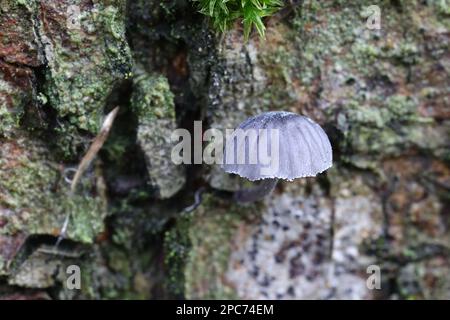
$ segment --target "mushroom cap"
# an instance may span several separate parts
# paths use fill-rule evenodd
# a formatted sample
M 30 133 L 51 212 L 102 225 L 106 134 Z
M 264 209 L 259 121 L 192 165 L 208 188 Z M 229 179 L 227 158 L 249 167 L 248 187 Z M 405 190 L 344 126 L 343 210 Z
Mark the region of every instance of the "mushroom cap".
M 271 178 L 290 180 L 298 178 L 315 176 L 332 166 L 332 147 L 327 135 L 319 125 L 307 117 L 289 112 L 266 112 L 248 119 L 239 125 L 237 129 L 227 138 L 224 150 L 224 162 L 221 169 L 229 173 L 233 173 L 252 181 Z M 268 173 L 263 173 L 261 169 L 269 167 L 268 163 L 260 159 L 258 149 L 265 144 L 271 158 L 273 153 L 278 153 L 278 165 Z M 256 133 L 257 139 L 244 139 L 239 141 L 236 137 L 239 128 L 246 132 L 253 128 Z M 278 152 L 272 152 L 274 138 L 271 134 L 272 129 L 278 129 Z M 267 129 L 266 140 L 259 129 L 260 129 Z M 250 161 L 250 156 L 257 157 L 256 163 Z M 227 154 L 233 154 L 235 159 L 227 159 Z M 237 158 L 238 153 L 243 157 L 239 164 Z

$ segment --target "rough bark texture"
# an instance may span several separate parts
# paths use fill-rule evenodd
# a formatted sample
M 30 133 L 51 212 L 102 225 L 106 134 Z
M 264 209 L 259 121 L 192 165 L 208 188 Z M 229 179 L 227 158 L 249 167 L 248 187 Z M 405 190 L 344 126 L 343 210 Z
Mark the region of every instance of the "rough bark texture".
M 284 9 L 268 19 L 266 40 L 253 36 L 245 44 L 239 24 L 223 36 L 214 32 L 190 1 L 60 0 L 0 0 L 0 298 L 231 298 L 310 298 L 315 299 L 450 298 L 450 51 L 450 8 L 447 1 L 313 1 L 287 1 Z M 324 127 L 334 145 L 334 167 L 318 177 L 279 183 L 274 193 L 263 202 L 245 206 L 233 203 L 231 195 L 244 182 L 221 172 L 218 168 L 202 165 L 179 167 L 170 162 L 170 134 L 176 126 L 192 130 L 193 120 L 203 120 L 204 128 L 232 128 L 250 116 L 266 110 L 286 110 L 309 116 Z M 91 169 L 84 175 L 75 193 L 71 195 L 68 180 L 100 127 L 102 117 L 115 106 L 121 107 L 110 137 Z M 372 3 L 382 8 L 382 30 L 369 30 L 362 13 Z M 66 289 L 66 265 L 80 265 L 82 277 L 81 291 Z M 366 268 L 374 263 L 382 269 L 382 290 L 368 290 Z M 67 237 L 56 250 L 53 245 L 68 212 L 71 216 Z M 187 215 L 182 210 L 193 203 L 195 190 L 206 187 L 201 206 Z

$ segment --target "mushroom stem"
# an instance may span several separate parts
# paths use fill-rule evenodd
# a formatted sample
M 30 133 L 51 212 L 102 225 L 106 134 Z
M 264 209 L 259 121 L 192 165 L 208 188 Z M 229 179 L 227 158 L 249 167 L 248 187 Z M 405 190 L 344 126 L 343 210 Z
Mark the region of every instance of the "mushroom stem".
M 237 202 L 242 203 L 252 202 L 257 201 L 262 199 L 266 196 L 272 193 L 272 192 L 276 186 L 278 179 L 274 179 L 265 179 L 258 185 L 252 188 L 248 189 L 243 189 L 239 190 L 234 193 L 233 197 Z

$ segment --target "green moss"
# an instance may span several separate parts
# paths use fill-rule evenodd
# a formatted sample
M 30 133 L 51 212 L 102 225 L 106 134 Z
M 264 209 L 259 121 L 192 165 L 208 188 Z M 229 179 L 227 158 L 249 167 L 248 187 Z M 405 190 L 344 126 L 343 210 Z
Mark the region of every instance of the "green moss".
M 131 74 L 131 58 L 128 46 L 126 42 L 123 9 L 119 6 L 96 3 L 93 9 L 83 14 L 80 22 L 81 26 L 80 30 L 70 29 L 69 38 L 64 39 L 54 38 L 54 34 L 46 34 L 44 29 L 39 37 L 52 39 L 53 46 L 47 50 L 46 57 L 49 67 L 46 76 L 45 92 L 51 105 L 58 111 L 58 115 L 68 120 L 71 125 L 94 133 L 98 131 L 103 110 L 106 100 L 114 86 L 119 80 L 128 78 Z M 67 25 L 64 21 L 61 25 Z
M 166 266 L 169 271 L 169 286 L 177 296 L 183 294 L 186 298 L 191 299 L 199 298 L 206 299 L 220 299 L 237 298 L 234 289 L 227 284 L 224 278 L 232 248 L 232 241 L 242 221 L 248 219 L 253 219 L 258 216 L 258 208 L 254 205 L 247 207 L 241 207 L 216 198 L 210 195 L 205 195 L 201 206 L 189 217 L 180 218 L 175 228 L 166 233 L 165 239 L 166 257 Z
M 105 241 L 98 245 L 94 246 L 95 252 L 90 257 L 83 262 L 83 276 L 82 299 L 97 299 L 100 297 L 106 299 L 152 299 L 154 293 L 155 287 L 159 286 L 159 279 L 156 278 L 160 270 L 158 245 L 154 246 L 155 242 L 148 239 L 153 236 L 149 233 L 145 233 L 144 239 L 136 235 L 142 232 L 140 228 L 146 223 L 144 217 L 137 219 L 123 216 L 117 218 L 120 220 L 126 220 L 127 222 L 114 219 L 111 222 L 110 229 L 112 241 Z M 98 269 L 99 264 L 105 267 Z
M 11 137 L 14 131 L 20 127 L 20 122 L 24 115 L 26 106 L 32 103 L 31 90 L 30 83 L 32 78 L 30 70 L 27 68 L 17 68 L 10 65 L 4 64 L 0 70 L 0 137 Z M 9 72 L 17 74 L 17 79 L 11 80 L 7 80 L 4 74 L 3 66 L 9 74 Z M 20 82 L 27 84 L 20 86 Z
M 204 204 L 197 211 L 195 215 L 189 231 L 189 235 L 192 245 L 185 271 L 185 293 L 187 298 L 220 299 L 232 299 L 237 297 L 234 291 L 224 280 L 224 276 L 228 267 L 229 258 L 232 248 L 232 240 L 237 231 L 242 219 L 250 219 L 258 214 L 255 206 L 246 208 L 228 204 L 209 196 L 204 199 Z
M 165 233 L 164 238 L 164 246 L 165 252 L 164 259 L 165 267 L 167 271 L 166 280 L 166 287 L 169 293 L 177 297 L 183 297 L 184 293 L 185 275 L 184 270 L 188 257 L 189 251 L 191 248 L 191 242 L 189 236 L 189 228 L 191 221 L 190 217 L 182 217 L 178 219 L 175 227 Z
M 9 110 L 7 109 L 6 104 L 1 104 L 0 107 L 0 136 L 10 136 L 13 131 L 18 127 L 19 127 L 19 122 L 21 118 L 22 114 L 21 112 L 19 113 L 13 113 Z
M 6 263 L 7 263 L 0 254 L 0 276 L 4 275 L 5 274 L 4 270 L 6 270 Z
M 431 2 L 436 6 L 438 13 L 444 16 L 450 16 L 450 2 L 447 0 L 437 0 Z
M 71 212 L 71 223 L 68 229 L 68 235 L 71 239 L 86 243 L 93 243 L 95 239 L 100 233 L 104 231 L 104 224 L 103 220 L 106 215 L 105 203 L 97 198 L 86 199 L 86 197 L 78 195 L 79 196 L 72 196 L 67 199 L 64 196 L 61 200 L 61 209 L 65 212 Z
M 136 72 L 137 76 L 133 79 L 134 85 L 134 89 L 131 103 L 135 112 L 139 118 L 139 122 L 150 122 L 157 119 L 175 119 L 175 115 L 174 96 L 170 89 L 168 81 L 164 76 L 154 74 L 154 75 L 141 72 Z
M 269 42 L 268 44 L 263 44 L 263 48 L 261 50 L 261 66 L 265 69 L 268 83 L 270 84 L 263 93 L 263 97 L 262 102 L 265 106 L 265 110 L 283 110 L 294 103 L 297 98 L 295 94 L 294 81 L 297 78 L 296 73 L 299 68 L 298 58 L 293 54 L 287 43 L 281 43 L 276 46 L 272 46 Z
M 198 2 L 199 11 L 203 14 L 211 18 L 213 24 L 216 29 L 224 32 L 236 21 L 242 22 L 244 26 L 244 35 L 247 40 L 252 29 L 252 28 L 256 28 L 260 36 L 264 38 L 265 31 L 265 27 L 263 23 L 262 18 L 272 15 L 282 7 L 283 3 L 279 0 L 254 0 L 250 1 L 244 0 L 194 0 L 194 2 Z
M 170 154 L 174 145 L 170 138 L 172 133 L 176 128 L 174 96 L 170 89 L 167 79 L 163 76 L 138 72 L 134 82 L 134 88 L 131 101 L 131 106 L 138 119 L 137 141 L 145 156 L 146 164 L 151 184 L 159 198 L 170 198 L 182 188 L 185 182 L 185 173 L 183 167 L 175 165 L 171 160 Z M 154 151 L 158 148 L 158 152 Z
M 422 133 L 428 125 L 433 125 L 433 121 L 429 118 L 420 117 L 417 112 L 417 105 L 415 101 L 406 96 L 398 95 L 390 96 L 384 103 L 380 102 L 379 106 L 361 105 L 354 101 L 346 105 L 343 112 L 338 115 L 338 125 L 345 137 L 345 143 L 342 145 L 351 153 L 378 155 L 395 155 L 414 145 L 427 147 L 426 140 L 430 138 Z
M 426 40 L 419 30 L 427 24 L 430 36 L 437 36 L 442 30 L 441 20 L 432 11 L 436 3 L 400 3 L 401 10 L 391 2 L 379 1 L 322 2 L 310 0 L 297 7 L 291 28 L 279 27 L 280 33 L 268 36 L 267 46 L 278 49 L 267 52 L 263 62 L 271 88 L 291 86 L 283 94 L 275 94 L 277 101 L 286 101 L 290 105 L 298 105 L 300 114 L 307 110 L 320 120 L 335 125 L 345 136 L 337 141 L 344 161 L 364 163 L 364 166 L 376 167 L 375 159 L 398 155 L 413 147 L 444 158 L 442 148 L 446 145 L 441 137 L 443 133 L 433 119 L 424 117 L 419 114 L 421 108 L 430 103 L 411 89 L 409 77 L 420 78 L 426 83 L 431 80 L 425 78 L 429 72 L 428 54 L 423 45 Z M 370 4 L 379 4 L 382 9 L 382 31 L 370 30 L 365 27 L 365 18 L 359 15 Z M 431 53 L 439 60 L 446 45 L 437 44 Z M 389 30 L 389 36 L 383 36 L 383 30 Z M 286 97 L 293 97 L 291 104 Z M 422 88 L 418 85 L 418 94 Z M 439 95 L 441 91 L 433 93 Z
M 106 213 L 104 199 L 89 194 L 89 190 L 92 190 L 92 182 L 88 179 L 83 180 L 79 191 L 86 193 L 70 195 L 69 186 L 63 179 L 61 169 L 46 152 L 42 147 L 38 147 L 40 142 L 31 140 L 30 145 L 19 140 L 19 143 L 2 143 L 2 149 L 7 153 L 3 153 L 0 162 L 0 207 L 12 210 L 16 218 L 8 222 L 5 228 L 2 228 L 1 233 L 6 235 L 18 232 L 24 232 L 30 234 L 44 234 L 57 235 L 67 214 L 71 214 L 72 220 L 68 229 L 68 238 L 86 243 L 92 243 L 97 234 L 103 230 L 103 219 Z
M 36 3 L 36 0 L 14 0 L 10 1 L 6 1 L 13 5 L 19 5 L 24 6 L 27 10 L 31 11 L 33 10 Z

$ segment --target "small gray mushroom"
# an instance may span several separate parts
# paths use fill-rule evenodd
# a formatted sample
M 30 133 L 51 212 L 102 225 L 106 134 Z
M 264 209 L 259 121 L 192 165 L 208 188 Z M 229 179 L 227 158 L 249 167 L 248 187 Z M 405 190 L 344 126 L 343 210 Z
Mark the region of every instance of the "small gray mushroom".
M 227 137 L 224 153 L 224 160 L 221 168 L 228 173 L 236 174 L 251 181 L 263 180 L 256 186 L 249 189 L 243 189 L 235 192 L 234 199 L 238 202 L 242 203 L 260 200 L 273 191 L 279 179 L 290 180 L 305 177 L 312 177 L 326 170 L 332 166 L 332 150 L 330 142 L 324 130 L 315 122 L 304 116 L 289 112 L 266 112 L 248 119 L 239 125 L 233 133 Z

